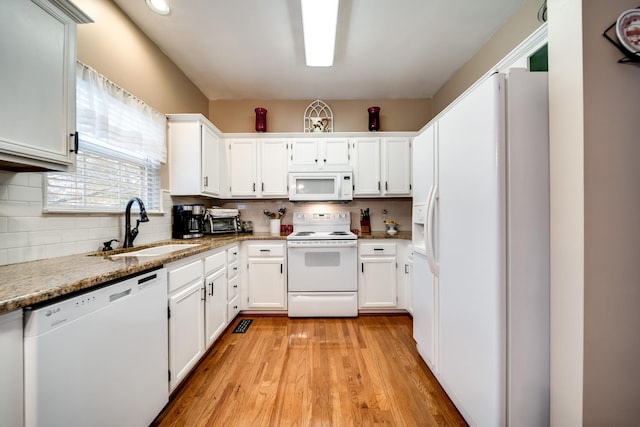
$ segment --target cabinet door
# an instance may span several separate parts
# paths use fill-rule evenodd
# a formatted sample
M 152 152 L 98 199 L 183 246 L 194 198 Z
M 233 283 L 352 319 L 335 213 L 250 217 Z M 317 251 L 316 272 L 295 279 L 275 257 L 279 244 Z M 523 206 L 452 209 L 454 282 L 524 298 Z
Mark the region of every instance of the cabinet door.
M 221 143 L 219 138 L 209 127 L 202 125 L 201 130 L 202 174 L 202 193 L 215 196 L 220 195 L 221 173 L 221 169 L 220 165 L 221 161 L 220 148 Z M 195 171 L 183 171 L 183 173 L 192 173 Z
M 75 131 L 75 95 L 76 23 L 46 0 L 35 1 L 3 0 L 0 18 L 0 50 L 2 54 L 2 65 L 0 69 L 0 114 L 3 123 L 0 129 L 0 160 L 12 159 L 2 153 L 34 160 L 37 166 L 41 162 L 53 162 L 52 169 L 63 170 L 74 161 L 69 151 L 70 137 Z
M 243 196 L 255 197 L 257 194 L 256 190 L 257 180 L 256 141 L 253 139 L 234 139 L 229 141 L 229 165 L 230 195 L 233 197 Z
M 287 184 L 288 161 L 287 159 L 287 140 L 276 140 L 264 139 L 259 141 L 260 145 L 260 174 L 261 180 L 260 191 L 261 197 L 288 197 Z
M 0 377 L 3 381 L 0 381 L 0 419 L 3 426 L 23 426 L 23 410 L 23 320 L 22 309 L 0 315 Z
M 360 277 L 358 289 L 360 308 L 393 308 L 397 306 L 396 257 L 362 257 L 360 260 Z
M 380 142 L 379 138 L 359 138 L 352 141 L 353 151 L 354 196 L 380 196 L 381 192 L 380 157 Z
M 240 296 L 237 296 L 230 300 L 227 304 L 228 322 L 226 323 L 231 323 L 238 314 L 240 311 Z
M 408 312 L 412 315 L 414 314 L 413 305 L 413 295 L 412 291 L 413 283 L 413 261 L 407 261 L 404 265 L 404 284 L 406 291 L 406 308 Z
M 194 282 L 169 296 L 169 307 L 170 311 L 169 324 L 169 367 L 171 374 L 169 387 L 171 391 L 182 381 L 204 353 L 204 306 L 202 302 L 204 290 L 201 279 Z
M 249 307 L 249 308 L 258 309 L 286 309 L 286 287 L 284 258 L 250 258 L 248 265 Z
M 227 324 L 227 289 L 226 266 L 208 276 L 205 280 L 205 347 L 208 348 L 222 332 Z
M 401 137 L 397 138 L 383 138 L 383 148 L 384 152 L 383 159 L 384 195 L 395 196 L 407 196 L 411 195 L 411 151 L 410 138 Z
M 291 141 L 291 164 L 296 165 L 318 165 L 318 152 L 317 141 L 314 139 L 296 139 Z
M 349 149 L 348 140 L 343 138 L 324 138 L 318 141 L 321 143 L 320 155 L 321 153 L 321 158 L 318 163 L 322 166 L 329 165 L 349 165 Z

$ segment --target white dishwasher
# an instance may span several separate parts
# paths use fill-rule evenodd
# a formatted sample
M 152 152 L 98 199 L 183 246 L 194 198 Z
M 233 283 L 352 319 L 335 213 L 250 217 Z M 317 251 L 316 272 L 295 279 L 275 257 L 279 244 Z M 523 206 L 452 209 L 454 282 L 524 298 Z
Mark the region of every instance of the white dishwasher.
M 101 288 L 40 307 L 25 311 L 24 359 L 25 363 L 25 426 L 106 427 L 147 427 L 168 402 L 167 269 L 161 268 Z

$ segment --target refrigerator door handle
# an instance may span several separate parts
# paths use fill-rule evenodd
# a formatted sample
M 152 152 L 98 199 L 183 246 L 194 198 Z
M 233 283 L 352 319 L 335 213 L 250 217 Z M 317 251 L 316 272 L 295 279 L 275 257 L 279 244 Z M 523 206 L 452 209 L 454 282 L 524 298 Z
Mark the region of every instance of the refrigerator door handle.
M 439 265 L 435 255 L 435 245 L 433 233 L 434 227 L 434 219 L 436 199 L 439 198 L 439 189 L 437 185 L 433 185 L 431 189 L 428 201 L 427 208 L 426 240 L 426 253 L 429 266 L 433 274 L 437 277 L 439 277 Z

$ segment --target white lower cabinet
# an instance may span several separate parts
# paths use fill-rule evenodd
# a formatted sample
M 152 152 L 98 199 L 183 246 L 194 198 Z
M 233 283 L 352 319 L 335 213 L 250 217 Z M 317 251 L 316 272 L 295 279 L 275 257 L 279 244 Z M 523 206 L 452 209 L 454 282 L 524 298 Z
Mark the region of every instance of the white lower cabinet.
M 372 241 L 364 243 L 359 243 L 359 271 L 358 284 L 359 306 L 362 309 L 391 308 L 398 308 L 397 287 L 397 270 L 396 247 L 396 243 L 389 243 L 382 240 L 380 241 Z
M 241 283 L 239 274 L 240 260 L 240 251 L 238 246 L 234 246 L 226 250 L 228 263 L 227 270 L 227 319 L 227 324 L 231 323 L 240 311 L 240 297 L 239 293 L 240 283 Z
M 267 243 L 255 242 L 248 242 L 247 247 L 248 297 L 248 308 L 260 310 L 287 310 L 287 295 L 285 242 L 272 242 Z
M 237 316 L 240 311 L 240 295 L 236 294 L 234 297 L 230 297 L 227 303 L 227 309 L 228 323 L 231 323 L 236 316 Z M 237 293 L 237 291 L 239 280 L 232 281 L 229 282 L 229 288 L 235 288 Z
M 188 374 L 237 314 L 240 309 L 230 310 L 229 283 L 239 284 L 237 273 L 229 277 L 229 271 L 234 272 L 234 267 L 238 262 L 235 258 L 240 253 L 235 245 L 231 248 L 220 248 L 168 264 L 169 348 L 169 369 L 170 373 L 169 390 L 173 391 L 176 387 Z M 234 288 L 237 296 L 238 289 Z M 234 300 L 239 301 L 236 295 Z
M 0 425 L 8 427 L 22 427 L 24 422 L 23 409 L 23 319 L 22 309 L 0 315 Z
M 205 271 L 205 348 L 207 348 L 218 338 L 225 328 L 227 324 L 227 274 L 226 251 L 222 251 L 204 258 Z
M 196 364 L 204 353 L 205 347 L 204 339 L 205 331 L 204 310 L 203 297 L 204 293 L 203 284 L 203 270 L 201 257 L 197 256 L 195 260 L 191 258 L 173 263 L 168 265 L 169 307 L 169 367 L 170 373 L 169 388 L 171 392 L 182 381 Z

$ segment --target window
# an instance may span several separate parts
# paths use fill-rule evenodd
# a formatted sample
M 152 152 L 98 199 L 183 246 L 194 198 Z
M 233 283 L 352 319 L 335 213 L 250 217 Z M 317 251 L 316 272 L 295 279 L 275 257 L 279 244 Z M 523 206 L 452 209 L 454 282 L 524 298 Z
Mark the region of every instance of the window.
M 46 193 L 45 211 L 122 212 L 130 197 L 141 197 L 148 212 L 161 211 L 160 164 L 166 161 L 166 117 L 114 84 L 88 66 L 77 63 L 76 114 L 79 143 L 75 171 L 63 173 L 47 173 L 45 180 Z

